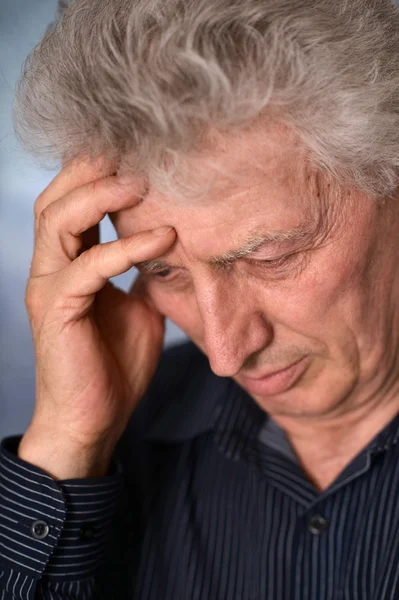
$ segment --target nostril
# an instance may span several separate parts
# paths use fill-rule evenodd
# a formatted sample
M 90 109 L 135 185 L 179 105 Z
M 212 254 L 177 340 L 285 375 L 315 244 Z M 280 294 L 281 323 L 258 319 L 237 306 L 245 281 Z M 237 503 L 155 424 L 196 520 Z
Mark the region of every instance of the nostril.
M 233 352 L 230 357 L 225 354 L 221 357 L 212 355 L 208 353 L 208 357 L 211 370 L 216 375 L 220 377 L 233 377 L 238 374 L 241 369 L 242 362 L 237 352 Z

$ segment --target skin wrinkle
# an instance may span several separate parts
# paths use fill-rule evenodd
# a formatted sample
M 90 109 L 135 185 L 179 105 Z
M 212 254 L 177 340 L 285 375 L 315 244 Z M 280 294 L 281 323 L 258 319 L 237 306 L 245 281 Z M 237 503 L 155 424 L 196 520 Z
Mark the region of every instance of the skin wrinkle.
M 273 137 L 270 151 L 265 143 L 261 155 L 262 170 L 250 163 L 259 148 L 258 133 L 249 131 L 232 145 L 226 144 L 221 160 L 234 174 L 245 171 L 245 177 L 235 178 L 241 189 L 218 187 L 205 201 L 181 203 L 152 188 L 144 203 L 111 215 L 119 237 L 165 225 L 173 225 L 177 234 L 176 242 L 160 260 L 175 266 L 172 274 L 165 279 L 152 275 L 140 275 L 154 306 L 179 326 L 208 357 L 212 369 L 217 375 L 231 377 L 245 389 L 243 377 L 286 367 L 306 355 L 310 361 L 305 373 L 291 389 L 274 396 L 251 395 L 255 401 L 283 427 L 309 479 L 320 490 L 327 488 L 350 461 L 399 411 L 399 310 L 398 306 L 399 276 L 397 261 L 399 238 L 399 199 L 377 203 L 357 190 L 340 187 L 328 176 L 311 172 L 305 149 L 290 141 L 290 132 L 278 127 L 267 133 Z M 311 235 L 257 250 L 256 260 L 244 256 L 226 269 L 215 269 L 209 262 L 212 257 L 221 257 L 242 246 L 251 235 L 299 231 L 305 231 Z M 271 267 L 260 262 L 282 255 L 294 255 L 291 263 Z
M 303 230 L 293 230 L 291 231 L 283 231 L 269 232 L 268 234 L 261 236 L 250 237 L 246 243 L 241 248 L 227 252 L 218 257 L 212 257 L 206 262 L 215 269 L 219 267 L 227 266 L 236 261 L 249 256 L 255 253 L 263 247 L 267 245 L 276 245 L 285 242 L 306 240 L 310 233 Z M 139 262 L 136 266 L 142 273 L 150 273 L 158 270 L 175 268 L 175 267 L 166 261 L 153 260 Z

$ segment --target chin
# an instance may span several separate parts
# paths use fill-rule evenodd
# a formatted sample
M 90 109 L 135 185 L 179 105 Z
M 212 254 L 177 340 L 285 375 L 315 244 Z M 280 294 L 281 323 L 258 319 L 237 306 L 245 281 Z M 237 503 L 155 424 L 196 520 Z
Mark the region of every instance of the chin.
M 302 417 L 306 418 L 319 417 L 333 410 L 334 406 L 327 402 L 322 404 L 315 399 L 313 402 L 309 395 L 305 398 L 298 392 L 294 395 L 287 392 L 279 395 L 263 397 L 258 395 L 249 394 L 253 399 L 264 411 L 272 416 L 277 415 L 295 417 Z
M 324 369 L 311 377 L 306 377 L 296 383 L 293 387 L 286 391 L 278 394 L 268 395 L 253 394 L 246 390 L 249 395 L 264 411 L 272 416 L 277 415 L 300 418 L 321 418 L 338 416 L 346 412 L 350 406 L 350 400 L 355 384 L 352 378 L 345 379 L 342 375 L 340 379 L 334 377 Z M 246 388 L 237 380 L 238 384 L 244 389 Z

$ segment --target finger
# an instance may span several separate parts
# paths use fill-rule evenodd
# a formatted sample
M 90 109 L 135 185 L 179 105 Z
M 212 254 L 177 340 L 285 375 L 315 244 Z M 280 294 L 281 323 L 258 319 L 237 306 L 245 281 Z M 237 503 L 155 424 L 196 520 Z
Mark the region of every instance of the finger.
M 157 236 L 149 232 L 142 232 L 133 236 L 97 245 L 81 255 L 66 269 L 61 273 L 57 285 L 57 292 L 63 309 L 69 308 L 68 313 L 70 320 L 79 320 L 93 301 L 93 295 L 103 288 L 109 279 L 125 272 L 140 262 L 153 259 L 163 254 L 169 249 L 176 239 L 176 231 L 172 228 L 168 233 L 162 236 Z
M 134 206 L 141 201 L 140 196 L 135 192 L 134 185 L 118 185 L 116 177 L 112 176 L 91 182 L 70 192 L 63 197 L 54 201 L 43 210 L 38 218 L 37 230 L 34 254 L 31 266 L 31 276 L 47 275 L 62 269 L 78 256 L 81 250 L 86 250 L 95 244 L 95 239 L 98 234 L 94 229 L 108 212 L 116 212 L 124 208 Z M 86 240 L 82 237 L 85 232 Z
M 115 164 L 100 158 L 95 162 L 90 162 L 84 157 L 80 157 L 66 164 L 41 193 L 38 197 L 35 203 L 35 212 L 38 214 L 52 202 L 78 187 L 95 180 L 109 175 L 117 169 Z
M 100 156 L 96 161 L 90 161 L 85 157 L 80 157 L 66 164 L 62 169 L 36 199 L 34 210 L 35 214 L 35 237 L 36 235 L 38 220 L 42 211 L 50 204 L 54 201 L 64 196 L 73 190 L 102 178 L 109 176 L 116 172 L 119 166 L 118 161 L 114 160 L 112 161 Z M 95 232 L 93 229 L 93 233 L 87 237 L 87 244 L 99 243 L 100 240 L 95 237 Z M 144 180 L 137 178 L 137 185 L 145 185 Z

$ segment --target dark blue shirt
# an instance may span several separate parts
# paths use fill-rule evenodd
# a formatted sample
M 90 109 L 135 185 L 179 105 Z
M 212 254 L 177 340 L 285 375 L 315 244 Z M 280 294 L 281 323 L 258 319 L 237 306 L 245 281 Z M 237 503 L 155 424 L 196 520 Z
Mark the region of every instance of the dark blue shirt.
M 190 343 L 166 350 L 149 390 L 141 402 L 117 448 L 109 475 L 105 478 L 56 482 L 45 473 L 16 457 L 20 436 L 3 440 L 0 456 L 0 600 L 87 600 L 97 599 L 137 600 L 393 600 L 399 598 L 399 414 L 362 450 L 326 490 L 319 493 L 306 477 L 284 434 L 233 380 L 214 376 L 205 357 Z

